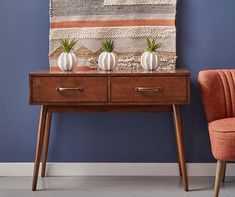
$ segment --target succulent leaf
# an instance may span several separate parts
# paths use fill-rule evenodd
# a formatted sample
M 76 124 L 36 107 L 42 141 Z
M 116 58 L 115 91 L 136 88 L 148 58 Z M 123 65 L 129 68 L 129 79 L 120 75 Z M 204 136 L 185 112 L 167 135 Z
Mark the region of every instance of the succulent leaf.
M 152 53 L 157 52 L 155 51 L 163 45 L 161 43 L 157 43 L 156 40 L 157 39 L 152 38 L 154 39 L 147 38 L 146 41 L 147 39 L 147 44 L 148 48 L 145 50 Z
M 102 48 L 105 52 L 109 52 L 109 53 L 113 52 L 115 48 L 115 44 L 113 40 L 107 40 L 103 42 L 102 43 Z
M 67 39 L 62 39 L 60 40 L 61 44 L 61 45 L 64 50 L 64 52 L 70 53 L 74 48 L 78 41 L 74 39 L 71 40 Z

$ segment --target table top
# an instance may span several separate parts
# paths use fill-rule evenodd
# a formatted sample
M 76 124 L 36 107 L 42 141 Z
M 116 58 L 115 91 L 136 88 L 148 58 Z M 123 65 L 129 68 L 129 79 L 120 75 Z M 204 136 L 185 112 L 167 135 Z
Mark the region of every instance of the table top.
M 146 71 L 142 69 L 125 70 L 105 71 L 94 69 L 92 69 L 88 67 L 77 67 L 70 72 L 68 72 L 60 71 L 58 67 L 51 67 L 51 68 L 47 70 L 43 70 L 30 73 L 31 76 L 84 76 L 133 76 L 153 76 L 158 75 L 156 76 L 163 75 L 186 75 L 186 76 L 190 75 L 190 72 L 186 69 L 182 68 L 178 68 L 174 70 L 170 70 L 150 71 Z

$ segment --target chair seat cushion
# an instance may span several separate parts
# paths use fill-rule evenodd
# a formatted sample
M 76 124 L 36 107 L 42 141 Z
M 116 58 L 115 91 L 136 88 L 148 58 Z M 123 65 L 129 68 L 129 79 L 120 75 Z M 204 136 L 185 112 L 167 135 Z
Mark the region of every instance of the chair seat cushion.
M 213 156 L 218 160 L 227 161 L 235 161 L 235 118 L 225 118 L 227 119 L 222 119 L 214 121 L 210 123 L 209 124 L 209 128 L 211 144 Z

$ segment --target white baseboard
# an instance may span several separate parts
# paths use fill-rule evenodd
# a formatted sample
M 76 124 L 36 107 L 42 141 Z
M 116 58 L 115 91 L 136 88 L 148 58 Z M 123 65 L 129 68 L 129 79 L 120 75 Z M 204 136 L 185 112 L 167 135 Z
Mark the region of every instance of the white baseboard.
M 47 176 L 177 176 L 179 175 L 177 163 L 47 163 Z M 0 176 L 32 176 L 33 170 L 33 163 L 0 163 Z M 187 163 L 188 176 L 215 176 L 216 164 L 214 163 Z M 228 164 L 227 173 L 228 176 L 235 176 L 235 164 Z

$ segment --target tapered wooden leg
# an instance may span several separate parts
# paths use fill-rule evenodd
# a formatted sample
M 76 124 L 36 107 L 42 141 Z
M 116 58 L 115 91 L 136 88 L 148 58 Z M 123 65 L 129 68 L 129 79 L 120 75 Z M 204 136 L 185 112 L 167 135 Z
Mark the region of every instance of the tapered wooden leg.
M 182 176 L 182 168 L 180 162 L 179 156 L 178 157 L 178 162 L 179 174 L 181 178 Z M 179 155 L 179 153 L 177 154 Z
M 35 157 L 34 170 L 33 174 L 32 191 L 36 191 L 38 176 L 39 167 L 40 163 L 41 151 L 42 150 L 43 138 L 45 130 L 46 115 L 47 111 L 47 107 L 45 106 L 41 106 L 39 121 L 38 133 L 37 140 L 36 150 Z
M 224 161 L 219 161 L 218 159 L 217 164 L 216 177 L 215 182 L 214 197 L 218 197 L 219 196 L 219 192 L 221 184 L 223 178 L 224 170 L 226 162 Z
M 178 144 L 176 139 L 177 153 L 177 157 L 178 161 L 177 159 L 178 163 L 179 170 L 179 174 L 182 178 L 182 170 L 179 157 L 179 150 L 178 152 L 179 149 Z M 172 113 L 174 124 L 175 122 L 174 113 Z M 175 128 L 175 135 L 176 133 L 176 126 Z M 175 124 L 174 125 L 175 127 Z
M 182 175 L 183 179 L 184 189 L 186 191 L 188 191 L 188 181 L 186 165 L 185 158 L 184 145 L 183 138 L 182 123 L 181 118 L 180 109 L 179 105 L 173 105 L 174 122 L 175 124 L 176 132 L 177 150 L 178 148 L 179 159 Z
M 224 183 L 225 182 L 226 174 L 227 163 L 225 162 L 224 170 L 223 174 L 223 178 L 222 182 Z
M 49 143 L 50 131 L 51 125 L 52 113 L 50 112 L 48 112 L 46 118 L 45 134 L 44 135 L 43 145 L 42 160 L 42 165 L 41 176 L 43 177 L 45 176 L 46 166 L 47 156 Z

